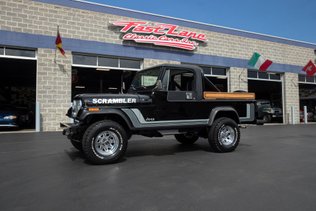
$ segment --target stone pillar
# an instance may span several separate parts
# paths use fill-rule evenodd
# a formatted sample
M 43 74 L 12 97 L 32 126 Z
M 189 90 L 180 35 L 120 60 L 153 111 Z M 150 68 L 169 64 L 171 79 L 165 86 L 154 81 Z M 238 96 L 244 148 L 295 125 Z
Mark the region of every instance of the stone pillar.
M 283 104 L 284 110 L 284 123 L 289 124 L 298 124 L 299 122 L 299 95 L 298 78 L 298 74 L 292 73 L 285 73 L 284 76 L 284 82 L 283 86 L 284 90 L 284 106 Z M 292 106 L 294 109 L 294 122 L 292 122 L 292 117 L 291 110 Z
M 70 52 L 66 52 L 66 57 L 62 56 L 59 51 L 57 54 L 56 63 L 54 62 L 55 54 L 55 50 L 51 49 L 38 49 L 37 72 L 37 83 L 36 100 L 40 103 L 41 125 L 41 131 L 56 131 L 60 130 L 60 122 L 69 122 L 69 118 L 65 116 L 65 114 L 70 106 L 71 100 L 71 64 L 72 64 Z
M 228 77 L 229 87 L 228 92 L 233 92 L 237 90 L 241 90 L 248 91 L 248 82 L 247 73 L 247 69 L 241 68 L 231 67 L 228 71 Z

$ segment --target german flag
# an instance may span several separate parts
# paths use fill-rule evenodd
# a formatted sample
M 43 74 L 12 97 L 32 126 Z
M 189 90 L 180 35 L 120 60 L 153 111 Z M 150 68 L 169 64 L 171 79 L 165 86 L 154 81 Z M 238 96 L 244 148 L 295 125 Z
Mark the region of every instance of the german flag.
M 57 28 L 57 36 L 55 42 L 56 47 L 60 52 L 63 56 L 65 56 L 65 52 L 63 48 L 62 47 L 62 41 L 59 31 L 59 25 Z

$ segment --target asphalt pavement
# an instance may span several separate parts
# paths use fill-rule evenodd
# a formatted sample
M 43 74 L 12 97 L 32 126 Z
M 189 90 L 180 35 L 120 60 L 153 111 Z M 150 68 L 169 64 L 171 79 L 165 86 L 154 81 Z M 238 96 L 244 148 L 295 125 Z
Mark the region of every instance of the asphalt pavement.
M 0 211 L 13 210 L 101 210 L 105 211 L 126 210 L 141 210 L 148 211 L 164 210 L 295 210 L 316 210 L 316 125 L 274 125 L 272 126 L 254 126 L 241 130 L 242 136 L 240 145 L 234 152 L 221 154 L 210 151 L 207 139 L 201 139 L 190 147 L 179 144 L 172 136 L 161 138 L 148 138 L 137 136 L 133 137 L 130 141 L 125 159 L 120 163 L 108 165 L 92 165 L 86 162 L 83 155 L 74 148 L 60 132 L 30 133 L 0 134 Z

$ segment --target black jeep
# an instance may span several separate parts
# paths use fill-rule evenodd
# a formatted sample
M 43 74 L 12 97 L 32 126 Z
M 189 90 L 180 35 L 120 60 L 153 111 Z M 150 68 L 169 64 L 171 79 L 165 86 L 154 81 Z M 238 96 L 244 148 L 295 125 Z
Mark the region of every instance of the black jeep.
M 133 134 L 138 134 L 150 137 L 159 137 L 172 134 L 181 144 L 193 144 L 200 137 L 207 138 L 211 147 L 217 152 L 230 152 L 236 149 L 240 140 L 240 132 L 238 124 L 243 123 L 255 123 L 255 97 L 253 93 L 239 92 L 234 93 L 214 92 L 214 85 L 205 77 L 201 68 L 189 65 L 171 65 L 167 64 L 153 67 L 138 72 L 134 78 L 127 94 L 83 94 L 75 96 L 72 107 L 68 111 L 67 116 L 74 119 L 74 124 L 67 124 L 67 128 L 63 132 L 70 140 L 74 147 L 82 151 L 90 162 L 97 164 L 113 163 L 123 157 L 127 147 L 128 141 Z

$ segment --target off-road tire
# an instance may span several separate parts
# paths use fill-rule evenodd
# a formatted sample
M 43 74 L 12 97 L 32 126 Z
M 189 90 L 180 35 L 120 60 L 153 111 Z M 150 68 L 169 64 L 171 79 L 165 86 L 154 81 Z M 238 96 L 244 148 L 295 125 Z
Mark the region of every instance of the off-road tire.
M 124 155 L 127 148 L 127 137 L 126 132 L 122 126 L 116 122 L 109 120 L 100 121 L 95 123 L 88 127 L 84 134 L 82 143 L 83 151 L 88 161 L 94 164 L 105 164 L 114 163 L 120 160 Z
M 270 123 L 272 120 L 272 116 L 267 114 L 268 115 L 264 115 L 263 120 L 265 123 Z
M 82 143 L 79 141 L 78 141 L 71 139 L 70 141 L 74 148 L 75 147 L 77 150 L 82 151 Z
M 208 138 L 209 143 L 212 149 L 216 152 L 221 152 L 221 153 L 234 151 L 238 145 L 240 140 L 240 131 L 238 125 L 235 121 L 231 119 L 226 117 L 222 117 L 215 120 L 212 125 L 209 131 Z
M 200 137 L 195 134 L 191 133 L 187 133 L 185 134 L 176 134 L 175 136 L 176 140 L 182 144 L 186 145 L 190 145 L 195 143 L 198 139 Z

